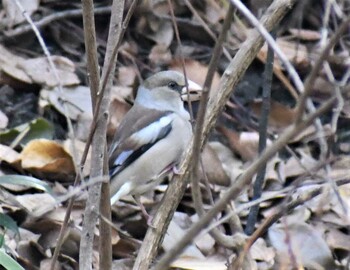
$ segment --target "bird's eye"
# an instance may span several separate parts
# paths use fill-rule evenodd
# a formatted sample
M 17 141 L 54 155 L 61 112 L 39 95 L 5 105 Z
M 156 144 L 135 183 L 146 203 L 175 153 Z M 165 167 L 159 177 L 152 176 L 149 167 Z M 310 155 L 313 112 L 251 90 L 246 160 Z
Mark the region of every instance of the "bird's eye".
M 168 83 L 168 87 L 171 89 L 176 89 L 177 87 L 177 83 L 173 81 L 172 81 Z

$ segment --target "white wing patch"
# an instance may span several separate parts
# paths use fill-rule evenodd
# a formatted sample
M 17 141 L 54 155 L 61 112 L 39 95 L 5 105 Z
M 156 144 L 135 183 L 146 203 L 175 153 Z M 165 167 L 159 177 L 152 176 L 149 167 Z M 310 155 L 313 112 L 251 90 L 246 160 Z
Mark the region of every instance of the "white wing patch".
M 129 151 L 125 151 L 121 153 L 120 154 L 116 159 L 113 164 L 117 166 L 118 166 L 124 163 L 124 162 L 133 152 L 133 150 L 127 150 Z
M 131 193 L 132 187 L 130 182 L 127 182 L 121 186 L 117 193 L 112 196 L 111 199 L 111 205 L 115 204 L 120 198 L 129 194 Z
M 159 134 L 161 130 L 172 122 L 174 116 L 171 114 L 162 117 L 157 121 L 149 125 L 135 133 L 131 136 L 131 139 L 135 140 L 140 144 L 145 144 L 152 143 L 157 139 Z

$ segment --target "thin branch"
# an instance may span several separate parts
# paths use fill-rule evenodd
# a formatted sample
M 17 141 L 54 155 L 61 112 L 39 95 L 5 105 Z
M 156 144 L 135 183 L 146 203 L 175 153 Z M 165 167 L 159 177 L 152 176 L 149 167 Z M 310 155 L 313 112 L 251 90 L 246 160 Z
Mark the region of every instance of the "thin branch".
M 171 0 L 167 0 L 170 11 L 172 24 L 174 29 L 175 35 L 178 45 L 180 58 L 182 70 L 185 78 L 186 84 L 187 86 L 187 75 L 185 67 L 185 62 L 182 51 L 182 44 L 175 16 L 173 6 L 171 2 Z M 189 91 L 187 91 L 188 103 L 188 108 L 192 122 L 194 122 L 194 119 L 192 105 L 191 100 L 189 97 Z
M 87 56 L 87 68 L 89 76 L 90 88 L 90 92 L 92 103 L 92 108 L 95 109 L 98 101 L 98 94 L 100 77 L 97 54 L 96 36 L 93 0 L 82 0 L 85 48 Z M 94 237 L 94 230 L 98 219 L 98 215 L 97 211 L 101 184 L 96 184 L 87 191 L 89 195 L 86 203 L 86 207 L 84 213 L 79 253 L 79 269 L 91 269 Z M 103 137 L 101 133 L 95 133 L 92 139 L 91 166 L 90 177 L 102 177 L 103 174 L 104 146 L 101 150 L 101 145 L 103 145 Z M 103 117 L 99 117 L 96 121 L 96 127 L 103 129 L 104 125 L 106 125 L 108 114 Z M 99 111 L 93 110 L 94 116 L 97 115 L 102 116 Z
M 273 73 L 274 53 L 273 49 L 269 45 L 265 67 L 264 76 L 263 88 L 262 101 L 262 108 L 260 113 L 259 126 L 259 155 L 265 150 L 267 141 L 268 118 L 270 113 L 270 109 L 272 81 Z M 254 200 L 260 198 L 264 181 L 266 170 L 266 164 L 258 171 L 254 184 L 254 191 L 253 198 Z M 259 210 L 259 204 L 250 209 L 247 221 L 247 225 L 245 230 L 246 234 L 250 235 L 253 231 L 256 223 Z M 272 34 L 275 39 L 276 35 L 274 31 Z
M 201 98 L 198 113 L 195 129 L 194 137 L 193 150 L 193 155 L 191 173 L 191 178 L 192 196 L 195 208 L 198 215 L 201 216 L 205 213 L 204 211 L 202 198 L 199 183 L 199 175 L 198 161 L 201 155 L 201 143 L 202 131 L 205 118 L 208 101 L 209 99 L 212 81 L 215 74 L 220 57 L 223 47 L 222 45 L 226 37 L 227 33 L 230 28 L 232 22 L 233 16 L 233 7 L 230 3 L 223 25 L 222 30 L 218 39 L 217 40 L 209 66 L 207 75 L 204 84 Z M 236 248 L 236 243 L 232 241 L 232 237 L 229 237 L 223 234 L 216 228 L 210 233 L 216 241 L 223 246 L 229 248 Z M 205 168 L 202 167 L 204 173 L 205 175 Z
M 63 19 L 82 16 L 82 9 L 75 9 L 73 10 L 67 10 L 60 12 L 55 12 L 39 20 L 34 22 L 34 23 L 37 28 L 41 28 L 55 21 Z M 6 38 L 13 38 L 31 31 L 32 27 L 31 25 L 24 25 L 22 26 L 18 26 L 17 28 L 5 31 L 4 30 L 4 34 Z M 111 9 L 109 6 L 107 7 L 99 7 L 94 10 L 95 15 L 99 14 L 103 14 L 110 13 Z

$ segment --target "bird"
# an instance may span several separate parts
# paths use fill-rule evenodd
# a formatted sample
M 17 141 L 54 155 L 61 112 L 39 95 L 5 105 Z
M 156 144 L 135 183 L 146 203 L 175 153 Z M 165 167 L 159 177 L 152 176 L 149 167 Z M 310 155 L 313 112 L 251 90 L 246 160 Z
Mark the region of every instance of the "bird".
M 177 173 L 177 166 L 192 137 L 192 126 L 190 122 L 190 115 L 184 106 L 184 101 L 199 99 L 202 88 L 191 80 L 186 80 L 183 74 L 177 71 L 169 70 L 159 72 L 147 78 L 138 88 L 134 104 L 124 117 L 117 130 L 109 150 L 109 165 L 111 200 L 112 205 L 127 195 L 132 195 L 146 218 L 149 225 L 151 218 L 140 201 L 140 196 L 158 185 L 165 176 L 172 172 Z

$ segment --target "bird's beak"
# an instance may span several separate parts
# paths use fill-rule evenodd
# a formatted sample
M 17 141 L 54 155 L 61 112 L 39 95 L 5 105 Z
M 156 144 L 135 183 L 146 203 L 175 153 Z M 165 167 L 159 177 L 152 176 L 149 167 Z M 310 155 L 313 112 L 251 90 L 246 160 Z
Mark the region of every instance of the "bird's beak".
M 187 101 L 197 101 L 200 99 L 202 91 L 203 90 L 201 86 L 196 83 L 192 81 L 188 80 L 188 85 L 182 88 L 181 95 L 182 100 Z

